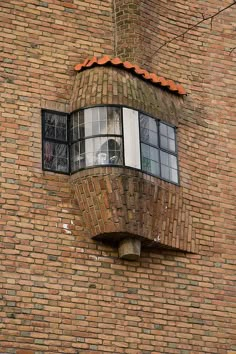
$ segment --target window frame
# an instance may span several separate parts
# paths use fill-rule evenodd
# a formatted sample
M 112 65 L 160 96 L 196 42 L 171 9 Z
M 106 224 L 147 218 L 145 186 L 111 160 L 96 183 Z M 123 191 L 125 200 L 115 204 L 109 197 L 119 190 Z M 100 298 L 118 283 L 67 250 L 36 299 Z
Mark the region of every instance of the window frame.
M 55 110 L 46 109 L 42 109 L 41 112 L 41 117 L 42 117 L 41 121 L 41 125 L 42 135 L 41 133 L 42 141 L 42 170 L 46 171 L 51 172 L 62 174 L 70 175 L 70 154 L 69 135 L 69 130 L 68 128 L 69 124 L 69 120 L 70 114 L 63 112 Z M 68 152 L 68 172 L 61 171 L 52 169 L 49 169 L 44 166 L 44 150 L 45 142 L 49 142 L 63 144 L 67 146 Z M 45 114 L 48 113 L 54 114 L 58 115 L 67 117 L 66 118 L 67 124 L 67 137 L 66 141 L 65 141 L 58 139 L 51 138 L 45 137 Z
M 138 112 L 139 116 L 139 130 L 140 134 L 139 136 L 140 154 L 140 158 L 141 166 L 140 170 L 145 173 L 152 176 L 156 177 L 160 179 L 176 185 L 179 185 L 180 178 L 179 173 L 178 151 L 177 138 L 177 127 L 169 123 L 163 121 L 144 112 L 139 110 Z M 142 144 L 144 144 L 157 150 L 158 150 L 159 166 L 159 171 L 160 171 L 159 175 L 154 174 L 143 169 L 142 154 Z M 140 115 L 144 115 L 148 118 L 154 119 L 157 123 L 157 130 L 158 142 L 157 146 L 153 145 L 153 144 L 142 141 L 141 134 L 141 122 Z M 178 182 L 175 182 L 169 179 L 167 179 L 161 176 L 162 171 L 160 170 L 162 169 L 161 164 L 162 166 L 161 159 L 161 151 L 176 157 L 177 173 L 177 178 Z M 160 125 L 161 123 L 174 129 L 175 143 L 175 150 L 174 152 L 165 148 L 161 147 L 161 140 Z
M 179 169 L 178 148 L 177 133 L 178 127 L 177 127 L 170 123 L 162 120 L 156 117 L 141 110 L 134 108 L 130 106 L 117 104 L 96 104 L 98 105 L 85 106 L 76 110 L 72 111 L 71 113 L 67 113 L 55 110 L 45 109 L 41 109 L 42 124 L 42 132 L 41 136 L 42 144 L 42 170 L 50 172 L 62 174 L 67 175 L 72 175 L 77 172 L 93 168 L 100 167 L 119 167 L 131 169 L 141 172 L 172 184 L 179 186 L 180 184 L 180 173 Z M 121 138 L 122 142 L 122 164 L 120 165 L 105 164 L 88 166 L 89 167 L 84 167 L 74 171 L 72 171 L 71 166 L 71 146 L 77 142 L 81 141 L 85 141 L 88 139 L 92 139 L 98 137 L 114 137 Z M 116 107 L 120 109 L 121 115 L 121 135 L 103 134 L 97 134 L 81 139 L 74 140 L 70 139 L 70 121 L 72 114 L 91 108 L 99 108 L 101 107 Z M 123 109 L 124 108 L 130 109 L 138 112 L 139 138 L 140 169 L 135 167 L 127 166 L 125 164 L 124 137 L 124 126 L 123 122 L 124 118 Z M 45 168 L 44 165 L 44 141 L 58 142 L 64 144 L 68 146 L 68 172 L 59 171 Z M 67 141 L 65 142 L 50 138 L 45 138 L 44 135 L 45 130 L 44 113 L 48 112 L 68 117 L 67 118 Z M 142 114 L 157 121 L 158 146 L 146 143 L 141 141 L 140 116 Z M 158 150 L 160 170 L 160 174 L 156 175 L 150 172 L 146 171 L 142 169 L 142 151 L 141 144 L 145 144 Z M 161 177 L 161 158 L 160 153 L 161 151 L 176 157 L 177 170 L 177 174 L 178 182 L 174 182 L 165 178 Z M 175 152 L 161 147 L 160 144 L 160 122 L 174 129 L 175 139 Z

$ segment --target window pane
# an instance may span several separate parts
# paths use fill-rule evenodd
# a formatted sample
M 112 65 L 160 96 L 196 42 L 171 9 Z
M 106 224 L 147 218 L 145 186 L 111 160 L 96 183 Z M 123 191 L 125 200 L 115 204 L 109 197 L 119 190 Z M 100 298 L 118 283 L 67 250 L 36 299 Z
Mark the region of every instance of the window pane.
M 142 170 L 147 172 L 151 172 L 151 160 L 148 158 L 144 156 L 142 156 Z
M 64 144 L 56 143 L 46 141 L 48 142 L 44 142 L 43 161 L 44 168 L 47 169 L 62 172 L 69 172 L 68 153 L 68 146 Z
M 148 129 L 149 129 L 149 117 L 143 114 L 140 114 L 140 126 L 145 128 Z
M 168 141 L 167 137 L 166 137 L 162 135 L 160 137 L 160 146 L 164 149 L 168 149 Z
M 100 133 L 100 123 L 99 121 L 97 122 L 93 122 L 92 125 L 92 135 L 99 135 Z
M 176 151 L 175 140 L 169 139 L 168 142 L 168 149 L 174 152 Z
M 168 126 L 167 128 L 168 136 L 169 138 L 174 140 L 175 138 L 175 131 L 173 127 Z
M 177 169 L 177 160 L 176 156 L 170 155 L 169 156 L 169 166 L 175 169 Z
M 122 139 L 120 138 L 114 137 L 111 137 L 107 138 L 95 138 L 95 143 L 96 149 L 94 152 L 96 157 L 95 164 L 110 164 L 119 165 L 123 163 L 122 141 Z M 99 147 L 96 141 L 97 139 L 99 142 Z
M 107 125 L 108 125 L 107 129 L 107 133 L 109 134 L 113 134 L 120 135 L 121 133 L 121 109 L 117 107 L 108 107 L 107 110 Z
M 140 133 L 141 137 L 141 141 L 147 143 L 149 143 L 149 130 L 143 127 L 140 127 L 141 131 Z
M 73 172 L 81 168 L 96 165 L 101 165 L 108 164 L 119 165 L 123 164 L 122 138 L 114 137 L 97 137 L 80 141 L 76 143 L 71 146 L 71 167 Z
M 85 167 L 85 142 L 83 141 L 75 143 L 71 147 L 71 168 L 73 172 L 80 169 Z
M 161 122 L 160 123 L 160 134 L 166 136 L 166 138 L 168 134 L 167 131 L 167 125 Z
M 155 161 L 159 162 L 159 150 L 152 147 L 150 147 L 150 159 Z
M 154 131 L 149 131 L 149 143 L 153 145 L 158 146 L 158 137 L 157 133 L 153 132 Z
M 142 157 L 143 156 L 147 158 L 150 158 L 150 148 L 149 146 L 145 144 L 141 144 Z
M 157 133 L 157 125 L 158 121 L 155 119 L 149 117 L 149 129 L 156 133 Z
M 161 160 L 161 164 L 163 164 L 167 166 L 169 166 L 169 160 L 168 153 L 162 151 L 160 152 Z
M 92 122 L 88 121 L 88 123 L 85 118 L 85 137 L 92 136 L 93 134 L 93 126 Z
M 140 131 L 141 141 L 152 145 L 158 146 L 158 141 L 157 124 L 157 120 L 154 119 L 150 117 L 140 114 Z
M 178 183 L 178 173 L 176 169 L 170 169 L 170 180 L 175 183 Z
M 63 141 L 67 141 L 67 116 L 58 114 L 57 113 L 45 112 L 44 115 L 44 137 L 46 138 L 57 139 Z
M 159 163 L 158 163 L 155 161 L 151 161 L 151 173 L 157 176 L 161 175 L 160 174 L 160 168 Z
M 166 165 L 161 165 L 161 177 L 165 179 L 170 180 L 170 174 L 169 167 L 165 166 Z

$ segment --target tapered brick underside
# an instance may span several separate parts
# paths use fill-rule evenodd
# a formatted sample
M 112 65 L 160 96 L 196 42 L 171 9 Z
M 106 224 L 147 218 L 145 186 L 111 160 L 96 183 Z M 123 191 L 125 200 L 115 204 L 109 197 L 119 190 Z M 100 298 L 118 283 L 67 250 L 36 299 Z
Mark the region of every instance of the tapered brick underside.
M 190 251 L 191 247 L 193 234 L 189 222 L 189 217 L 188 213 L 183 206 L 183 198 L 180 188 L 138 171 L 126 168 L 110 167 L 100 167 L 77 173 L 72 176 L 72 187 L 84 228 L 90 237 L 100 240 L 108 240 L 115 244 L 123 238 L 132 237 L 140 239 L 144 245 L 153 247 L 158 246 L 165 246 Z

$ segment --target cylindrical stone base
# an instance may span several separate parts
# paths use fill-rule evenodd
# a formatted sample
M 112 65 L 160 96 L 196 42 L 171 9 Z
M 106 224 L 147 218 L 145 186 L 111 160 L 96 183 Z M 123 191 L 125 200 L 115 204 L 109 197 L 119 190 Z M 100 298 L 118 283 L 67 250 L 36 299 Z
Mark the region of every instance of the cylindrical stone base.
M 141 251 L 141 241 L 137 239 L 133 238 L 126 238 L 122 240 L 121 240 L 118 247 L 119 256 L 120 258 L 129 260 L 134 261 L 139 259 Z

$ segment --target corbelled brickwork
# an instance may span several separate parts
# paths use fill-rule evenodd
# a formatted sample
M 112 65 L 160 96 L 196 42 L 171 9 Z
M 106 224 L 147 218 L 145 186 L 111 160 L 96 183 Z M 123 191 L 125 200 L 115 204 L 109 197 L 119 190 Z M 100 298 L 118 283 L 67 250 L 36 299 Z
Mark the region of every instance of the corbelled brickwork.
M 127 13 L 128 1 L 70 0 L 60 1 L 54 0 L 1 1 L 1 27 L 0 108 L 0 181 L 1 185 L 0 234 L 0 353 L 24 354 L 62 353 L 185 354 L 236 354 L 235 320 L 236 202 L 235 122 L 236 110 L 235 100 L 236 52 L 230 50 L 236 47 L 234 28 L 236 15 L 236 4 L 213 19 L 212 27 L 209 20 L 159 50 L 162 44 L 208 15 L 214 13 L 231 2 L 173 0 L 132 1 Z M 106 54 L 128 60 L 149 71 L 181 83 L 189 93 L 182 106 L 178 105 L 178 138 L 180 173 L 180 187 L 170 186 L 184 201 L 182 205 L 178 198 L 167 201 L 178 210 L 178 225 L 188 225 L 188 245 L 194 235 L 195 243 L 193 253 L 156 248 L 144 248 L 139 262 L 131 262 L 118 259 L 117 248 L 91 239 L 83 212 L 86 199 L 86 213 L 91 207 L 91 215 L 99 215 L 99 207 L 109 221 L 116 216 L 107 214 L 106 205 L 117 197 L 107 191 L 116 186 L 115 172 L 104 171 L 107 178 L 101 179 L 101 191 L 97 211 L 90 194 L 84 188 L 75 200 L 71 177 L 41 171 L 41 108 L 47 108 L 69 112 L 73 103 L 86 105 L 89 95 L 96 104 L 96 98 L 101 97 L 101 103 L 111 99 L 112 83 L 106 67 L 97 67 L 75 75 L 74 66 L 87 58 Z M 166 106 L 164 112 L 154 104 L 150 106 L 140 96 L 134 98 L 135 108 L 143 107 L 155 115 L 162 115 L 168 121 L 171 108 Z M 127 72 L 118 73 L 116 68 L 110 68 L 113 78 L 121 75 L 125 83 L 133 82 L 144 94 L 143 85 Z M 180 238 L 186 230 L 175 228 L 175 217 L 169 213 L 169 219 L 163 220 Z M 84 182 L 87 173 L 88 181 L 93 180 L 92 171 L 73 176 Z M 96 75 L 98 85 L 94 88 L 88 79 Z M 131 183 L 127 183 L 128 195 L 132 196 Z M 105 87 L 104 92 L 96 95 L 98 87 Z M 150 98 L 156 96 L 150 87 Z M 133 200 L 129 199 L 126 204 L 131 207 Z M 118 90 L 116 103 L 121 101 Z M 85 96 L 84 83 L 89 88 Z M 81 96 L 76 94 L 76 88 L 81 91 Z M 124 202 L 119 212 L 124 212 Z M 163 205 L 167 202 L 163 194 Z
M 131 236 L 140 238 L 144 244 L 150 247 L 160 246 L 171 247 L 182 250 L 191 251 L 195 250 L 195 230 L 193 230 L 191 221 L 192 219 L 191 212 L 187 211 L 184 206 L 183 196 L 179 187 L 147 175 L 143 173 L 125 168 L 94 168 L 87 171 L 82 171 L 72 176 L 72 186 L 78 206 L 79 212 L 82 217 L 84 229 L 90 237 L 100 239 L 105 239 L 110 242 L 120 240 L 127 234 Z

